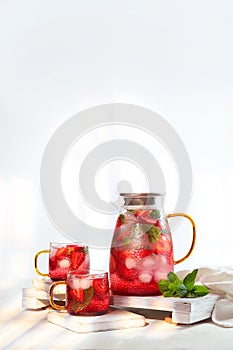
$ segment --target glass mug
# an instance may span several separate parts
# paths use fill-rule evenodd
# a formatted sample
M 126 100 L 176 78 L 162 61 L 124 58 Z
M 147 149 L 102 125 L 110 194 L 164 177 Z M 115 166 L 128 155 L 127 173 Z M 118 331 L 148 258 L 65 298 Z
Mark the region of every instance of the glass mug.
M 66 280 L 68 271 L 71 270 L 81 270 L 90 268 L 90 263 L 88 247 L 81 243 L 70 243 L 54 242 L 50 242 L 50 250 L 42 250 L 36 253 L 34 261 L 34 265 L 36 273 L 41 276 L 48 276 L 54 281 L 62 280 Z M 38 268 L 38 259 L 40 255 L 45 253 L 49 253 L 49 273 L 42 273 Z
M 110 299 L 109 288 L 108 273 L 104 271 L 96 270 L 86 270 L 82 271 L 69 271 L 67 277 L 67 281 L 59 281 L 55 282 L 50 286 L 49 295 L 50 304 L 54 309 L 59 310 L 66 310 L 70 315 L 77 316 L 96 316 L 106 314 L 109 308 Z M 53 299 L 54 293 L 54 289 L 61 284 L 66 284 L 66 304 L 65 306 L 57 304 Z
M 183 261 L 189 257 L 194 248 L 196 237 L 196 231 L 195 224 L 192 218 L 186 214 L 182 213 L 177 213 L 165 215 L 163 207 L 164 195 L 155 193 L 120 193 L 120 201 L 119 216 L 118 216 L 111 244 L 109 268 L 110 272 L 110 283 L 111 291 L 116 294 L 127 295 L 137 295 L 141 296 L 150 295 L 157 295 L 161 294 L 158 287 L 158 281 L 161 279 L 167 279 L 167 275 L 170 271 L 174 271 L 174 265 Z M 186 218 L 192 223 L 192 243 L 186 255 L 177 261 L 174 261 L 173 254 L 173 247 L 171 233 L 167 219 L 176 216 L 181 216 Z

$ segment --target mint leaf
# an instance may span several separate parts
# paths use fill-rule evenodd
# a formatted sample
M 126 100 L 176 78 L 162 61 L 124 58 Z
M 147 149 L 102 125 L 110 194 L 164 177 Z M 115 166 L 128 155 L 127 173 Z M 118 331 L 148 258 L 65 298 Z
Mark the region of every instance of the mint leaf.
M 174 296 L 172 292 L 170 291 L 166 291 L 163 293 L 164 297 L 173 297 Z
M 192 291 L 193 287 L 194 287 L 195 281 L 197 275 L 198 269 L 196 269 L 194 270 L 185 277 L 183 281 L 184 285 L 187 287 L 188 291 Z
M 161 233 L 161 231 L 158 227 L 154 226 L 152 226 L 146 233 L 148 234 L 149 240 L 152 243 L 156 242 L 158 239 Z
M 204 296 L 208 294 L 209 292 L 208 288 L 202 285 L 198 285 L 194 286 L 194 287 L 192 291 L 195 295 L 197 297 Z
M 179 278 L 175 273 L 171 271 L 171 272 L 168 273 L 167 278 L 168 276 L 169 285 L 169 289 L 172 293 L 173 296 L 176 296 L 177 292 L 177 291 L 179 287 L 182 283 L 182 282 Z
M 177 290 L 180 284 L 180 282 L 176 281 L 171 283 L 170 281 L 168 288 L 169 290 L 172 294 L 172 296 L 176 296 Z
M 156 209 L 155 209 L 151 211 L 149 215 L 153 218 L 156 219 L 158 219 L 160 216 L 160 211 Z
M 177 289 L 176 294 L 178 296 L 182 298 L 186 296 L 188 292 L 187 288 L 182 282 Z
M 167 277 L 169 282 L 179 282 L 179 284 L 182 283 L 178 276 L 173 272 L 172 271 L 168 273 Z
M 167 291 L 168 291 L 169 281 L 165 280 L 166 279 L 161 279 L 158 283 L 159 288 L 162 294 Z

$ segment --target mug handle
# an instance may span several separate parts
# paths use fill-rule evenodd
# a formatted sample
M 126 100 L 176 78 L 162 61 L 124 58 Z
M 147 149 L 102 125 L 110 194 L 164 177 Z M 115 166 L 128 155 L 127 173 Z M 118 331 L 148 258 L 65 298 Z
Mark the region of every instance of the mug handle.
M 38 263 L 37 265 L 39 255 L 46 253 L 50 253 L 50 250 L 42 250 L 37 253 L 36 254 L 34 260 L 34 265 L 36 273 L 41 276 L 49 276 L 49 273 L 44 273 L 40 272 L 38 268 Z
M 176 260 L 174 261 L 174 265 L 182 262 L 188 258 L 191 254 L 194 248 L 196 240 L 196 227 L 194 222 L 192 218 L 188 215 L 184 213 L 175 213 L 171 214 L 168 214 L 167 217 L 168 218 L 179 216 L 185 217 L 186 218 L 191 222 L 193 229 L 193 233 L 192 242 L 190 248 L 188 252 L 185 256 L 178 260 Z
M 54 282 L 50 287 L 49 292 L 49 300 L 51 307 L 57 310 L 66 310 L 66 306 L 64 305 L 56 304 L 53 299 L 53 292 L 55 287 L 60 284 L 66 284 L 66 281 L 58 281 Z

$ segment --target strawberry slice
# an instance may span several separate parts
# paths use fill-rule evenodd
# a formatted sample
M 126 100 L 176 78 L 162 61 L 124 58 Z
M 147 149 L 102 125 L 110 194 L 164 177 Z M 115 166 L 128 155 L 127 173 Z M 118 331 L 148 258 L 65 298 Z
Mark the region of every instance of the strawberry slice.
M 78 252 L 83 252 L 85 248 L 82 246 L 72 245 L 68 246 L 71 247 L 73 251 Z
M 159 224 L 159 220 L 157 219 L 155 219 L 148 215 L 143 215 L 145 216 L 139 216 L 137 219 L 138 223 L 143 224 L 141 223 L 146 224 L 147 224 L 155 226 L 158 226 Z
M 144 249 L 140 248 L 140 249 L 129 250 L 125 250 L 119 251 L 119 255 L 120 259 L 122 262 L 126 260 L 126 258 L 130 258 L 134 259 L 143 258 L 147 256 L 152 254 L 153 252 L 152 250 L 148 249 Z
M 65 247 L 61 247 L 57 249 L 55 254 L 55 258 L 58 260 L 60 260 L 64 258 L 65 257 L 66 257 L 67 248 Z
M 97 278 L 93 280 L 93 285 L 95 293 L 96 294 L 99 296 L 104 296 L 105 293 L 108 292 L 109 288 L 108 282 L 106 278 Z
M 161 233 L 158 240 L 154 243 L 153 242 L 154 249 L 154 253 L 159 254 L 165 254 L 172 253 L 172 246 L 170 238 L 166 235 L 162 233 Z
M 146 216 L 144 215 L 149 215 L 150 211 L 151 210 L 136 210 L 135 214 L 133 214 L 137 217 Z
M 72 289 L 70 292 L 71 297 L 76 300 L 82 302 L 84 301 L 84 290 L 80 288 L 76 289 Z
M 80 251 L 73 251 L 71 257 L 71 268 L 74 270 L 78 269 L 78 267 L 82 264 L 85 259 L 85 253 L 84 251 L 78 252 Z
M 121 264 L 122 265 L 118 266 L 118 272 L 120 276 L 121 277 L 125 279 L 130 281 L 134 281 L 138 276 L 138 270 L 137 270 L 134 268 L 128 269 L 125 265 Z

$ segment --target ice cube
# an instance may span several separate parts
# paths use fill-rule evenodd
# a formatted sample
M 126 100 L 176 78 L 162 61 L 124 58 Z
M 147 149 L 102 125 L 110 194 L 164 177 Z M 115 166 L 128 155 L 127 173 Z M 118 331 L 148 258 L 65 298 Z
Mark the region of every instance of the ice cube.
M 88 278 L 82 278 L 84 279 L 80 279 L 80 288 L 84 289 L 88 289 L 89 287 L 93 285 L 93 280 L 92 280 Z
M 70 267 L 70 261 L 67 259 L 61 259 L 63 260 L 59 261 L 59 263 L 58 263 L 60 268 L 65 269 Z
M 158 254 L 154 254 L 153 259 L 154 257 L 154 263 L 155 269 L 159 269 L 164 266 L 167 266 L 168 262 L 167 264 L 167 260 L 166 256 Z
M 150 256 L 148 256 L 144 258 L 142 264 L 144 269 L 145 266 L 145 268 L 149 268 L 153 269 L 155 264 L 154 258 L 151 254 Z
M 126 258 L 125 263 L 125 264 L 128 269 L 132 269 L 132 268 L 136 267 L 137 263 L 138 262 L 134 259 L 129 257 L 130 258 Z
M 93 281 L 91 279 L 87 278 L 81 278 L 79 279 L 73 279 L 69 281 L 70 287 L 73 289 L 87 289 L 91 286 L 93 285 Z
M 143 283 L 148 283 L 152 280 L 152 276 L 151 274 L 147 272 L 144 272 L 140 274 L 139 277 L 139 281 Z

